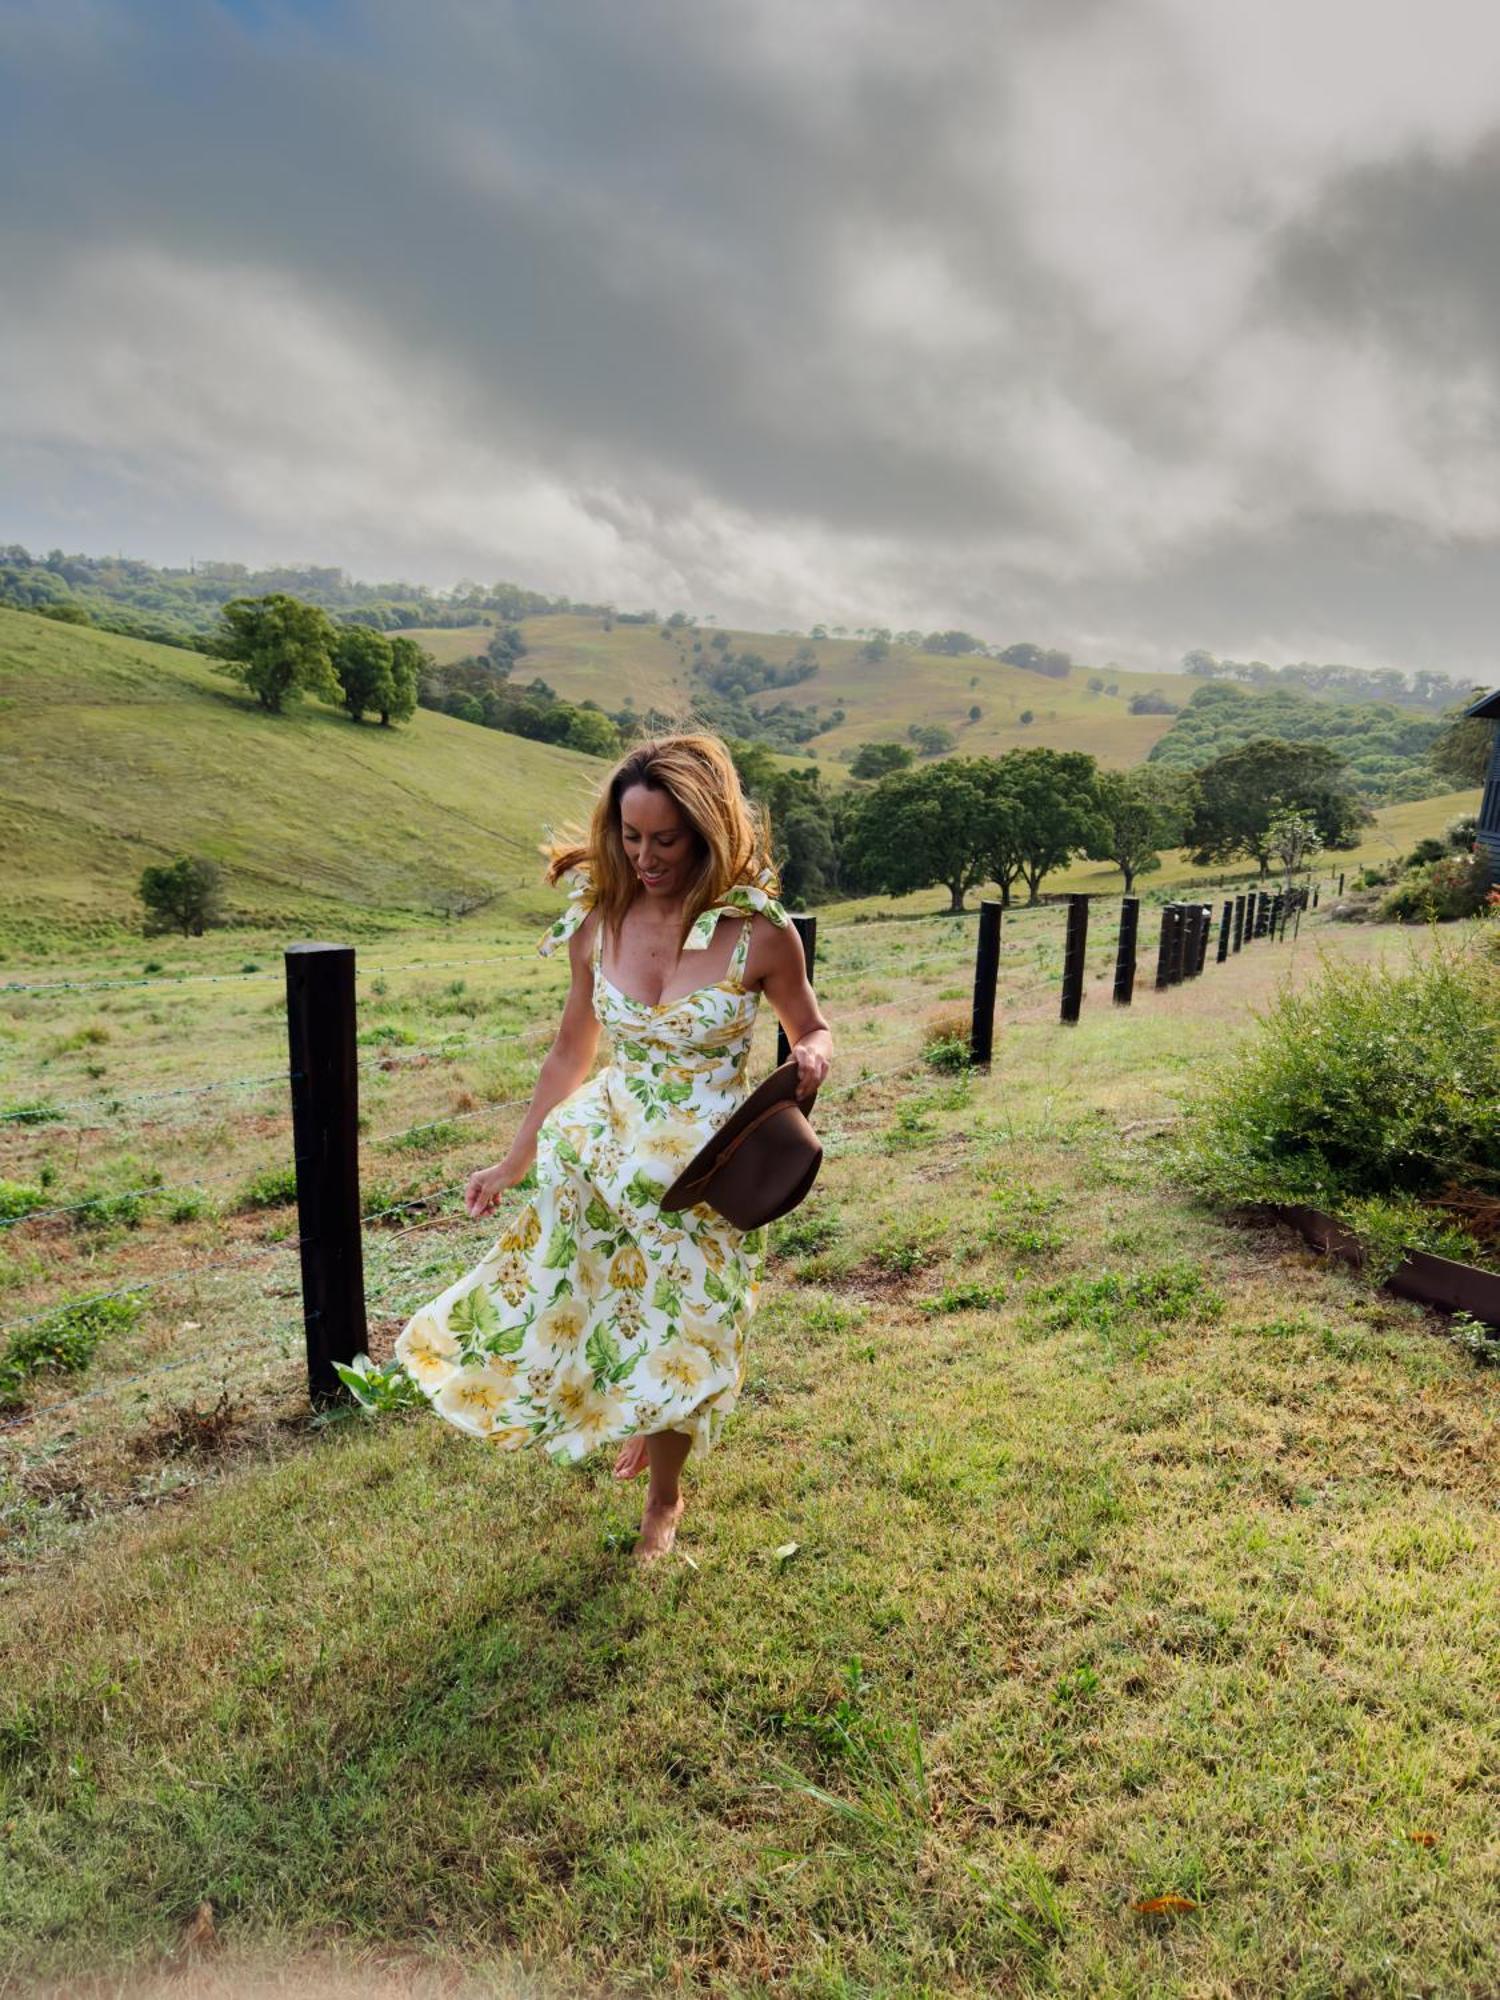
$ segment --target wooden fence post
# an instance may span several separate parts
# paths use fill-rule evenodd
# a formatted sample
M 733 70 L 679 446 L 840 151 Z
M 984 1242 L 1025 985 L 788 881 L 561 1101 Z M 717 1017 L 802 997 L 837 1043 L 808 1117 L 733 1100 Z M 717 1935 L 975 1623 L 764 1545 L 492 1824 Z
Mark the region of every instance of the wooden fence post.
M 1337 894 L 1341 899 L 1344 894 L 1345 878 L 1344 872 L 1340 872 L 1338 879 Z
M 1177 908 L 1175 904 L 1167 903 L 1163 907 L 1156 968 L 1155 987 L 1159 992 L 1171 984 L 1171 967 L 1173 944 L 1173 935 L 1177 919 Z
M 1195 971 L 1197 955 L 1197 936 L 1202 907 L 1194 902 L 1184 906 L 1181 956 L 1174 983 L 1192 977 Z
M 1205 903 L 1200 906 L 1200 916 L 1197 934 L 1197 945 L 1194 977 L 1202 974 L 1206 962 L 1208 942 L 1211 935 L 1213 912 L 1211 903 Z
M 1086 947 L 1090 897 L 1085 893 L 1071 893 L 1069 899 L 1063 970 L 1060 1019 L 1065 1023 L 1077 1023 L 1080 1014 L 1086 965 Z
M 286 991 L 301 1270 L 310 1399 L 315 1407 L 351 1400 L 331 1364 L 350 1363 L 367 1348 L 358 1163 L 358 1078 L 355 1025 L 355 952 L 351 946 L 305 942 L 285 948 Z
M 1221 922 L 1216 954 L 1216 963 L 1221 964 L 1225 963 L 1229 954 L 1229 945 L 1233 906 L 1231 901 L 1227 900 L 1222 905 Z
M 1174 926 L 1171 962 L 1169 971 L 1170 983 L 1174 986 L 1181 983 L 1184 977 L 1190 918 L 1190 907 L 1179 903 L 1176 907 L 1176 922 Z
M 1122 901 L 1113 995 L 1114 1004 L 1128 1006 L 1132 1003 L 1136 966 L 1136 957 L 1139 915 L 1139 898 L 1127 895 Z
M 971 1018 L 970 1061 L 974 1067 L 989 1069 L 992 1060 L 993 1028 L 1001 938 L 1003 905 L 998 899 L 983 899 L 980 907 Z
M 816 950 L 817 919 L 814 915 L 793 915 L 791 921 L 802 944 L 808 982 L 813 983 Z M 778 1027 L 776 1063 L 778 1067 L 789 1059 L 790 1049 L 784 1029 Z
M 1233 952 L 1237 953 L 1241 951 L 1244 937 L 1246 898 L 1244 894 L 1238 894 L 1234 902 L 1234 923 L 1232 947 Z

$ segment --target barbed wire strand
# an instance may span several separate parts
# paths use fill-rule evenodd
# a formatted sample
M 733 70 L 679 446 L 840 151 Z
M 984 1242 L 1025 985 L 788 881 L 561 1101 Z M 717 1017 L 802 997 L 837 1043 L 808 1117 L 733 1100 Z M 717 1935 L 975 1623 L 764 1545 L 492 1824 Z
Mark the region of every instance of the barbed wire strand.
M 69 1398 L 39 1405 L 0 1421 L 0 1434 L 110 1394 L 135 1382 L 151 1381 L 199 1362 L 215 1359 L 228 1359 L 253 1347 L 263 1346 L 281 1333 L 295 1334 L 299 1329 L 298 1321 L 286 1321 L 273 1328 L 246 1336 L 237 1341 L 202 1349 L 193 1355 L 155 1364 L 151 1368 L 120 1377 Z M 276 1359 L 291 1360 L 290 1354 L 277 1354 Z
M 242 1268 L 285 1251 L 299 1249 L 310 1239 L 298 1237 L 259 1247 L 245 1256 L 220 1260 L 210 1265 L 182 1268 L 127 1285 L 58 1302 L 47 1308 L 0 1325 L 0 1335 L 6 1335 L 23 1328 L 112 1299 L 133 1296 L 184 1280 L 195 1281 L 228 1270 Z
M 243 1076 L 157 1090 L 120 1093 L 98 1098 L 65 1100 L 55 1105 L 48 1099 L 41 1102 L 42 1115 L 38 1115 L 38 1107 L 21 1107 L 0 1112 L 0 1124 L 10 1123 L 41 1128 L 66 1123 L 51 1113 L 78 1109 L 86 1111 L 124 1109 L 128 1103 L 141 1103 L 200 1096 L 229 1089 L 260 1087 L 302 1080 L 302 1072 L 281 1071 L 258 1076 Z M 105 1127 L 68 1127 L 67 1129 L 109 1129 Z

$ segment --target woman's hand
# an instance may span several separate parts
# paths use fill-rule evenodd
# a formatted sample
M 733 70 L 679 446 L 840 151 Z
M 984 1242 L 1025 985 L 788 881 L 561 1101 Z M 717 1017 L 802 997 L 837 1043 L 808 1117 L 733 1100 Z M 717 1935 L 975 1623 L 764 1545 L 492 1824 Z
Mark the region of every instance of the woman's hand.
M 817 1029 L 790 1049 L 790 1057 L 796 1063 L 798 1074 L 795 1096 L 799 1101 L 804 1100 L 820 1087 L 829 1072 L 831 1061 L 831 1036 L 827 1029 Z
M 464 1188 L 464 1200 L 469 1217 L 480 1219 L 495 1206 L 501 1194 L 521 1181 L 527 1170 L 527 1163 L 508 1156 L 504 1161 L 486 1169 L 478 1170 L 469 1177 Z

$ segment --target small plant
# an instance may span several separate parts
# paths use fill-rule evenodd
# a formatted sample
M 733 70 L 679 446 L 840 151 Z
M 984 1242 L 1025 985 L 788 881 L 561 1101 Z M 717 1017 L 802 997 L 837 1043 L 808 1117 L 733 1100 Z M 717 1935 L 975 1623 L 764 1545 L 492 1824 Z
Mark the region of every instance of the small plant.
M 970 1065 L 969 1020 L 962 1013 L 951 1011 L 929 1021 L 924 1032 L 923 1059 L 935 1070 L 947 1073 L 966 1071 Z
M 1449 1327 L 1451 1337 L 1480 1365 L 1500 1365 L 1500 1330 L 1464 1311 L 1452 1314 Z
M 1119 1334 L 1144 1336 L 1147 1343 L 1155 1329 L 1165 1325 L 1212 1321 L 1223 1311 L 1223 1296 L 1207 1285 L 1198 1269 L 1184 1261 L 1176 1261 L 1127 1277 L 1107 1271 L 1095 1277 L 1077 1276 L 1039 1290 L 1032 1297 L 1032 1315 L 1038 1325 L 1051 1332 L 1085 1327 L 1106 1338 Z
M 248 1182 L 233 1203 L 234 1209 L 241 1212 L 268 1209 L 287 1205 L 296 1200 L 296 1173 L 293 1165 L 266 1169 Z
M 394 1356 L 377 1367 L 366 1353 L 355 1357 L 352 1364 L 333 1362 L 334 1371 L 349 1390 L 360 1410 L 370 1415 L 422 1407 L 428 1402 L 425 1393 Z M 341 1414 L 334 1405 L 324 1415 L 329 1422 Z
M 996 1310 L 1006 1301 L 1006 1289 L 997 1281 L 967 1281 L 949 1286 L 933 1297 L 918 1301 L 919 1309 L 929 1315 L 943 1315 L 960 1312 Z
M 36 1125 L 51 1122 L 61 1122 L 63 1115 L 61 1109 L 47 1101 L 33 1101 L 29 1103 L 17 1104 L 6 1107 L 3 1115 L 5 1122 L 22 1125 Z
M 385 1143 L 392 1149 L 421 1153 L 439 1151 L 456 1143 L 462 1136 L 459 1126 L 452 1121 L 440 1120 L 423 1124 L 411 1130 L 394 1135 Z
M 64 1305 L 40 1320 L 14 1330 L 0 1360 L 0 1405 L 15 1406 L 31 1378 L 46 1370 L 76 1374 L 87 1367 L 101 1341 L 109 1334 L 130 1331 L 139 1317 L 143 1306 L 137 1298 L 128 1296 L 117 1298 L 97 1298 Z
M 48 1193 L 43 1187 L 0 1179 L 0 1220 L 9 1221 L 18 1220 L 51 1203 Z
M 805 1209 L 776 1224 L 772 1241 L 778 1253 L 787 1256 L 813 1256 L 832 1246 L 843 1235 L 843 1225 L 839 1214 L 833 1210 Z
M 878 1246 L 872 1254 L 871 1261 L 882 1271 L 899 1275 L 909 1275 L 934 1261 L 935 1252 L 930 1246 L 911 1236 L 900 1236 Z

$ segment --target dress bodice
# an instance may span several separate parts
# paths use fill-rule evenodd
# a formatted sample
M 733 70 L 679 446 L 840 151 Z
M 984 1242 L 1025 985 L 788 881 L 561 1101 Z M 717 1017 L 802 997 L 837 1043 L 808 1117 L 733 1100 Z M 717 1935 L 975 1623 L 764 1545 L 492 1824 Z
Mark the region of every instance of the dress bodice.
M 702 1098 L 735 1093 L 748 1059 L 760 996 L 746 990 L 742 982 L 754 919 L 747 915 L 723 979 L 666 1002 L 646 1003 L 624 993 L 602 970 L 602 924 L 596 928 L 592 952 L 594 1012 L 611 1039 L 612 1064 L 628 1078 L 651 1079 L 669 1102 L 711 1108 Z

